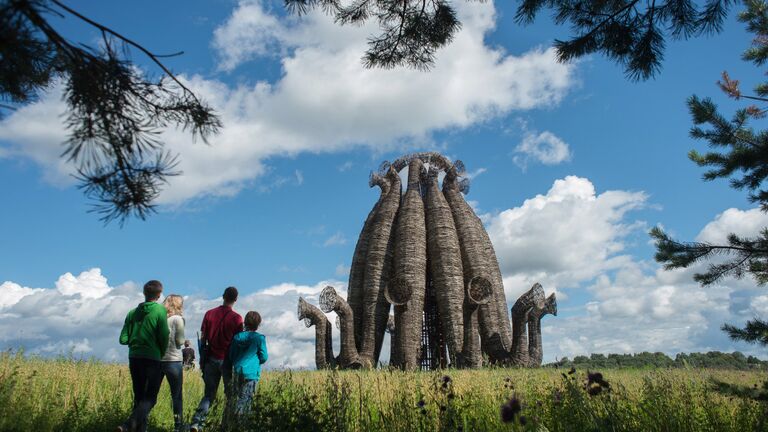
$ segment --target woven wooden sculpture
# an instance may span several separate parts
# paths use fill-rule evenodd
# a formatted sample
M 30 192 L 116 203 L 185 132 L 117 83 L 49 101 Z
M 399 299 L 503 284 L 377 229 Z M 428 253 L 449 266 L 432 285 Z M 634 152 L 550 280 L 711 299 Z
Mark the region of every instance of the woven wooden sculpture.
M 543 309 L 536 308 L 529 314 L 528 325 L 528 341 L 529 345 L 528 350 L 530 367 L 541 367 L 543 356 L 541 326 L 541 319 L 548 314 L 557 315 L 557 305 L 555 293 L 552 293 L 545 301 Z
M 355 248 L 350 269 L 348 292 L 348 302 L 353 311 L 354 317 L 355 338 L 358 351 L 360 348 L 362 323 L 361 319 L 362 313 L 362 306 L 363 290 L 366 258 L 368 249 L 368 242 L 377 212 L 388 193 L 391 185 L 389 178 L 372 172 L 369 181 L 369 187 L 379 186 L 381 192 L 378 200 L 368 215 L 366 219 Z
M 420 190 L 420 177 L 423 167 L 422 160 L 415 158 L 409 163 L 408 183 L 398 217 L 395 233 L 393 276 L 385 291 L 386 299 L 394 305 L 395 313 L 394 327 L 399 330 L 393 335 L 390 364 L 408 370 L 414 370 L 420 367 L 424 302 L 427 273 L 427 257 L 426 234 L 424 205 Z
M 353 320 L 353 314 L 351 309 L 347 302 L 338 295 L 333 287 L 329 286 L 324 288 L 320 295 L 320 307 L 322 311 L 327 313 L 333 311 L 338 315 L 340 327 L 341 339 L 340 353 L 335 362 L 342 368 L 359 368 L 362 364 L 355 346 Z
M 512 361 L 514 365 L 526 366 L 529 364 L 528 357 L 528 341 L 526 327 L 530 312 L 535 308 L 543 308 L 545 300 L 543 288 L 540 284 L 536 283 L 526 292 L 518 298 L 511 310 L 512 314 L 513 340 L 512 347 Z
M 462 367 L 464 362 L 463 355 L 464 330 L 463 325 L 464 283 L 463 268 L 458 238 L 451 210 L 443 194 L 438 187 L 438 169 L 429 169 L 423 180 L 426 185 L 425 207 L 427 235 L 427 251 L 429 259 L 431 276 L 435 288 L 435 295 L 442 325 L 443 335 L 447 344 L 448 354 L 455 366 Z
M 390 310 L 390 306 L 384 295 L 384 289 L 388 283 L 391 275 L 391 265 L 392 257 L 391 244 L 392 228 L 399 208 L 401 196 L 401 183 L 399 175 L 390 165 L 386 167 L 386 176 L 391 186 L 386 196 L 379 207 L 375 216 L 369 237 L 365 263 L 365 267 L 362 302 L 360 357 L 364 365 L 368 367 L 378 364 L 378 359 Z
M 437 152 L 407 154 L 391 163 L 384 162 L 377 172 L 371 174 L 370 187 L 379 186 L 382 193 L 365 221 L 353 254 L 348 291 L 348 304 L 329 286 L 319 295 L 322 312 L 336 311 L 341 335 L 341 353 L 334 359 L 331 347 L 331 326 L 320 310 L 299 299 L 299 318 L 316 327 L 316 360 L 318 368 L 336 368 L 377 367 L 385 331 L 391 336 L 390 365 L 406 370 L 452 367 L 472 368 L 482 366 L 484 361 L 499 365 L 540 366 L 542 358 L 540 320 L 546 314 L 556 315 L 557 306 L 554 294 L 545 300 L 543 288 L 537 283 L 517 300 L 512 308 L 511 326 L 500 268 L 490 238 L 481 221 L 463 197 L 470 189 L 461 161 L 452 162 Z M 399 172 L 408 167 L 408 185 L 403 195 Z M 444 174 L 441 191 L 438 176 Z M 394 304 L 394 316 L 390 315 L 390 306 Z
M 332 327 L 330 322 L 321 310 L 315 306 L 308 303 L 300 296 L 298 307 L 298 319 L 303 321 L 307 327 L 315 326 L 316 332 L 316 341 L 315 352 L 316 368 L 321 369 L 332 368 L 335 364 L 332 348 Z

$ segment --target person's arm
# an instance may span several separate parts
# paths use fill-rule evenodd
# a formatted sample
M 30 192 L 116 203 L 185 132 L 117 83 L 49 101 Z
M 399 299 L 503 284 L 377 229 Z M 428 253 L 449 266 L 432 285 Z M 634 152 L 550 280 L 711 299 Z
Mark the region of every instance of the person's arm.
M 167 312 L 165 312 L 165 307 L 155 308 L 155 315 L 157 331 L 156 333 L 157 337 L 157 342 L 159 346 L 160 354 L 161 357 L 165 355 L 169 342 L 169 330 L 167 316 Z
M 268 358 L 268 354 L 265 336 L 261 335 L 259 339 L 259 347 L 257 353 L 260 363 L 261 364 L 263 364 L 267 362 Z
M 126 316 L 120 335 L 119 340 L 120 345 L 128 345 L 130 341 L 129 342 L 130 330 L 130 323 L 132 315 L 130 311 Z
M 230 365 L 230 367 L 233 367 L 235 362 L 239 359 L 240 354 L 236 343 L 231 343 L 225 357 L 225 362 L 223 363 Z
M 183 317 L 177 316 L 177 319 L 175 319 L 176 326 L 175 339 L 175 343 L 177 348 L 181 348 L 184 344 L 185 340 L 185 322 Z
M 244 322 L 243 317 L 238 314 L 236 316 L 236 328 L 234 334 L 244 331 Z
M 208 311 L 204 316 L 202 323 L 201 322 L 200 336 L 202 340 L 207 340 L 207 333 L 206 335 L 208 324 L 208 315 L 210 311 Z

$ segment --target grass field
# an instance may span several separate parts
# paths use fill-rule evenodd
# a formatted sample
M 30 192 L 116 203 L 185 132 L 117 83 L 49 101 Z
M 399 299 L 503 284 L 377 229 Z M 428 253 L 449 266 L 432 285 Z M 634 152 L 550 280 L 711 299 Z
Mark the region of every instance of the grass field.
M 532 430 L 537 431 L 768 431 L 768 409 L 765 404 L 720 395 L 710 390 L 711 378 L 750 386 L 761 383 L 766 373 L 710 370 L 602 370 L 610 389 L 603 387 L 599 394 L 591 395 L 585 390 L 586 370 L 570 374 L 561 370 L 490 369 L 479 371 L 453 370 L 429 373 L 410 373 L 383 371 L 352 372 L 272 371 L 264 373 L 255 407 L 256 415 L 246 429 L 260 431 L 455 431 Z M 131 389 L 127 366 L 65 359 L 47 360 L 5 354 L 0 356 L 0 431 L 92 431 L 111 430 L 124 419 L 130 409 Z M 171 430 L 172 417 L 168 387 L 164 382 L 158 403 L 152 413 L 150 430 Z M 185 374 L 184 393 L 185 417 L 191 416 L 203 390 L 199 373 L 193 371 Z M 514 395 L 522 404 L 522 411 L 509 424 L 502 421 L 501 408 Z M 221 417 L 221 403 L 212 410 L 210 430 L 216 430 Z

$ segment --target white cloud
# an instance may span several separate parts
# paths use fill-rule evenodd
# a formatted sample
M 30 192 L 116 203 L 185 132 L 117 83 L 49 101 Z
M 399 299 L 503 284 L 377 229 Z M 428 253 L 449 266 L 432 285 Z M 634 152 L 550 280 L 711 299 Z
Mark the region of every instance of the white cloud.
M 758 348 L 730 341 L 719 329 L 725 321 L 739 325 L 751 317 L 768 315 L 768 296 L 749 278 L 723 281 L 719 286 L 703 288 L 693 281 L 692 274 L 704 270 L 705 262 L 700 267 L 665 272 L 659 265 L 641 260 L 626 253 L 627 235 L 647 225 L 629 218 L 632 210 L 647 207 L 647 197 L 643 192 L 611 191 L 597 193 L 593 184 L 587 179 L 570 176 L 556 181 L 547 193 L 527 200 L 520 206 L 489 215 L 487 225 L 502 267 L 507 298 L 510 304 L 534 282 L 540 281 L 547 291 L 557 291 L 561 315 L 557 317 L 546 317 L 543 323 L 545 361 L 551 361 L 557 357 L 596 353 L 661 351 L 673 354 L 680 351 L 739 350 L 755 355 L 765 356 Z M 696 240 L 722 243 L 730 231 L 746 236 L 755 235 L 768 224 L 768 216 L 758 209 L 745 210 L 727 209 L 701 230 Z
M 334 234 L 325 240 L 323 244 L 324 247 L 344 245 L 347 243 L 347 239 L 342 232 L 339 231 Z
M 345 162 L 337 168 L 339 172 L 345 172 L 350 170 L 354 165 L 354 163 L 350 161 L 347 161 Z
M 350 272 L 350 266 L 344 265 L 343 263 L 338 265 L 337 266 L 335 270 L 335 275 L 339 277 L 341 277 L 348 276 Z
M 214 45 L 221 53 L 221 68 L 229 70 L 255 56 L 276 54 L 280 57 L 283 75 L 275 82 L 260 82 L 231 86 L 220 81 L 195 76 L 182 78 L 220 113 L 225 126 L 221 134 L 212 138 L 211 145 L 192 143 L 188 134 L 172 129 L 161 136 L 170 150 L 180 155 L 181 176 L 174 177 L 159 199 L 159 203 L 175 205 L 201 196 L 232 196 L 269 171 L 264 162 L 271 157 L 290 157 L 303 153 L 338 152 L 361 146 L 377 150 L 428 142 L 432 132 L 445 129 L 465 128 L 512 111 L 554 106 L 560 102 L 574 83 L 574 66 L 557 62 L 554 51 L 535 48 L 519 55 L 512 55 L 499 48 L 486 45 L 483 37 L 495 27 L 496 13 L 493 3 L 463 2 L 455 4 L 464 26 L 450 46 L 440 51 L 434 69 L 428 73 L 402 68 L 389 70 L 364 68 L 360 58 L 366 48 L 367 35 L 379 30 L 374 26 L 340 27 L 318 10 L 303 18 L 278 19 L 258 1 L 241 1 L 228 20 L 215 32 Z M 14 155 L 33 159 L 44 167 L 47 178 L 62 181 L 72 169 L 59 158 L 65 135 L 60 116 L 65 111 L 58 88 L 39 103 L 25 106 L 0 123 L 0 144 Z
M 0 308 L 1 308 L 15 304 L 24 297 L 37 292 L 41 291 L 41 289 L 35 289 L 21 286 L 10 281 L 5 281 L 0 287 Z
M 509 209 L 488 217 L 487 228 L 493 242 L 504 277 L 508 298 L 515 298 L 530 287 L 532 283 L 539 281 L 551 290 L 576 286 L 618 266 L 630 258 L 621 254 L 624 248 L 623 238 L 641 225 L 636 222 L 627 222 L 623 219 L 628 212 L 646 206 L 647 195 L 642 192 L 610 191 L 597 194 L 593 185 L 588 179 L 572 176 L 556 180 L 548 192 L 526 200 L 521 206 Z
M 75 277 L 68 273 L 59 278 L 55 288 L 35 289 L 23 287 L 13 281 L 0 285 L 0 347 L 24 347 L 28 353 L 47 355 L 93 356 L 110 361 L 124 361 L 127 357 L 127 348 L 118 344 L 118 337 L 126 313 L 143 300 L 140 285 L 130 282 L 114 287 L 106 286 L 106 279 L 98 269 L 90 269 Z M 309 301 L 317 305 L 319 292 L 327 285 L 335 286 L 342 295 L 347 295 L 345 282 L 330 280 L 312 286 L 284 283 L 251 293 L 243 291 L 234 309 L 243 314 L 249 310 L 259 310 L 263 317 L 263 324 L 260 331 L 267 336 L 270 358 L 268 368 L 306 368 L 314 366 L 314 329 L 307 329 L 297 318 L 295 310 L 299 296 L 303 296 Z M 220 298 L 209 299 L 186 295 L 184 307 L 188 331 L 187 338 L 194 340 L 205 311 L 220 304 Z M 103 280 L 105 288 L 98 297 L 92 295 L 95 285 L 101 286 Z M 66 288 L 62 290 L 61 280 L 66 281 Z M 335 320 L 335 314 L 329 314 L 329 319 Z
M 524 169 L 526 168 L 529 161 L 534 160 L 546 165 L 555 165 L 570 160 L 572 155 L 569 145 L 564 141 L 549 131 L 545 131 L 538 134 L 527 132 L 521 143 L 515 148 L 513 160 L 517 165 Z
M 95 299 L 103 297 L 108 294 L 111 289 L 107 284 L 107 280 L 101 273 L 101 269 L 95 268 L 88 271 L 84 271 L 77 278 L 70 273 L 67 273 L 61 276 L 57 281 L 55 285 L 57 290 L 62 294 L 66 296 L 79 295 L 84 298 L 93 298 Z

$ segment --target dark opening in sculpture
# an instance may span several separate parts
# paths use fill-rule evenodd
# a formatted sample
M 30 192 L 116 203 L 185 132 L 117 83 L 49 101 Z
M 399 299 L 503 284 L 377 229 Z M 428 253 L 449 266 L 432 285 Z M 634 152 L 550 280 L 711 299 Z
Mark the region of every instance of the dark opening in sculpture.
M 452 162 L 437 152 L 408 154 L 391 163 L 383 163 L 377 173 L 371 173 L 369 185 L 380 187 L 381 194 L 365 221 L 354 252 L 346 302 L 330 286 L 320 294 L 321 310 L 299 299 L 299 319 L 316 326 L 316 356 L 318 369 L 374 367 L 378 364 L 385 331 L 391 334 L 390 365 L 406 370 L 428 370 L 447 367 L 474 368 L 489 364 L 538 367 L 542 360 L 540 321 L 544 315 L 558 313 L 554 293 L 545 299 L 543 288 L 537 283 L 513 304 L 511 324 L 500 270 L 493 246 L 482 223 L 463 196 L 469 192 L 469 179 L 465 178 L 465 168 L 461 161 Z M 335 359 L 331 347 L 331 325 L 321 312 L 336 312 L 341 333 L 341 352 Z M 408 181 L 404 194 L 399 173 L 408 166 Z M 442 173 L 442 190 L 438 183 Z

